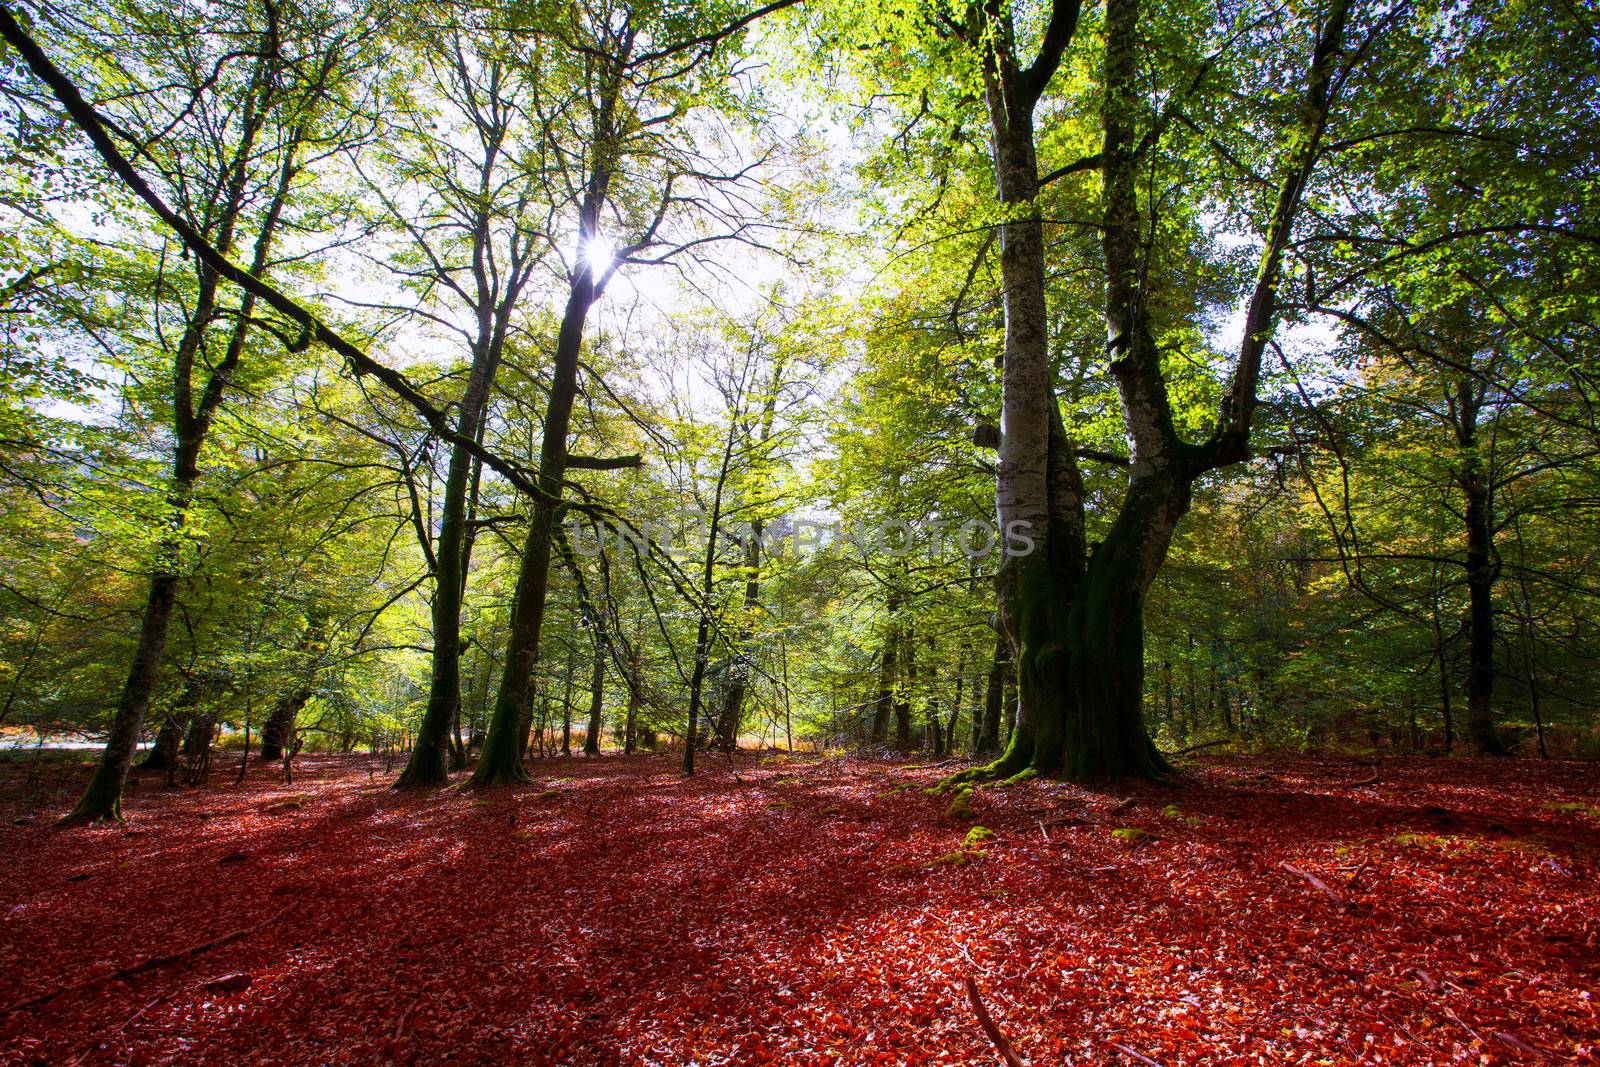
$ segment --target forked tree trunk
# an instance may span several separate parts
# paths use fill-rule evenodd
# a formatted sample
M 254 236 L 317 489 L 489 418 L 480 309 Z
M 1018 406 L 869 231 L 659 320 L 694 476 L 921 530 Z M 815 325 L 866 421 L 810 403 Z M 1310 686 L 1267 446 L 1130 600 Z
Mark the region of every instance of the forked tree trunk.
M 1158 347 L 1152 332 L 1138 191 L 1142 158 L 1141 135 L 1151 120 L 1138 78 L 1139 0 L 1107 0 L 1105 15 L 1101 152 L 1091 164 L 1101 171 L 1101 238 L 1105 269 L 1106 350 L 1130 451 L 1126 492 L 1111 527 L 1091 555 L 1086 541 L 1084 488 L 1054 395 L 1033 111 L 1077 26 L 1078 2 L 1054 2 L 1036 61 L 1023 68 L 1006 8 L 982 8 L 983 68 L 997 190 L 1008 216 L 1000 228 L 1000 259 L 1005 317 L 1000 456 L 996 500 L 1005 545 L 1015 529 L 1027 534 L 1033 551 L 1008 553 L 999 578 L 1002 624 L 1012 647 L 1020 694 L 1016 721 L 1006 753 L 994 764 L 955 776 L 953 781 L 1058 771 L 1077 778 L 1160 775 L 1168 769 L 1143 723 L 1143 601 L 1190 501 L 1190 486 L 1202 473 L 1246 459 L 1262 353 L 1272 330 L 1282 255 L 1327 121 L 1330 82 L 1340 51 L 1349 0 L 1334 0 L 1308 70 L 1307 93 L 1273 210 L 1229 388 L 1210 439 L 1195 445 L 1176 434 Z
M 571 279 L 557 334 L 539 456 L 538 490 L 524 545 L 512 610 L 511 631 L 495 705 L 478 763 L 468 785 L 475 788 L 529 781 L 518 754 L 517 725 L 537 660 L 549 580 L 553 536 L 564 511 L 564 483 L 571 459 L 568 448 L 571 415 L 577 392 L 579 362 L 588 313 L 602 293 L 615 263 L 597 278 L 595 264 L 581 255 Z M 598 240 L 601 234 L 601 216 L 608 197 L 616 163 L 619 98 L 637 31 L 625 30 L 616 55 L 605 56 L 597 73 L 598 95 L 593 113 L 591 157 L 578 218 L 580 243 Z
M 729 676 L 717 725 L 719 743 L 724 752 L 732 752 L 736 748 L 743 715 L 743 706 L 749 687 L 751 665 L 747 657 L 760 598 L 762 537 L 764 525 L 758 518 L 752 522 L 745 548 L 746 579 L 743 621 L 739 634 L 739 645 L 730 664 Z M 764 451 L 771 439 L 778 397 L 783 385 L 787 360 L 780 355 L 773 365 L 771 382 L 763 400 L 761 420 L 756 442 L 758 450 Z
M 1108 541 L 1091 561 L 1077 594 L 1062 610 L 1036 609 L 1028 621 L 1018 679 L 1020 706 L 1009 746 L 991 773 L 1007 777 L 1027 770 L 1062 774 L 1076 779 L 1111 777 L 1158 777 L 1170 768 L 1148 735 L 1143 716 L 1143 628 L 1141 598 L 1127 596 L 1126 576 L 1118 573 L 1117 554 Z
M 460 628 L 472 544 L 469 493 L 475 496 L 481 467 L 463 442 L 481 441 L 491 389 L 502 359 L 512 318 L 538 257 L 520 232 L 512 235 L 501 263 L 494 248 L 492 190 L 505 181 L 506 138 L 514 109 L 498 97 L 499 70 L 491 66 L 486 87 L 477 86 L 463 65 L 458 69 L 456 88 L 474 119 L 481 155 L 473 162 L 480 193 L 469 227 L 472 251 L 467 279 L 473 287 L 474 329 L 468 378 L 457 409 L 456 442 L 452 447 L 440 507 L 439 529 L 430 554 L 427 542 L 432 532 L 419 526 L 419 536 L 434 571 L 432 673 L 429 699 L 408 764 L 394 785 L 398 787 L 437 785 L 448 781 L 449 769 L 464 769 L 467 757 L 460 735 L 462 638 Z M 509 748 L 515 750 L 514 724 L 508 732 Z

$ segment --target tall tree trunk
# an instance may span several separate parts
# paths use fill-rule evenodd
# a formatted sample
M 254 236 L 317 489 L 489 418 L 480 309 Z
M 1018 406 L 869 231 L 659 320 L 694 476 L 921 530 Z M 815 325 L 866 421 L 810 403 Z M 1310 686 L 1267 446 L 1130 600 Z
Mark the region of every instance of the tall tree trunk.
M 218 275 L 203 265 L 199 267 L 199 295 L 175 352 L 173 378 L 173 426 L 176 444 L 168 503 L 171 513 L 168 531 L 160 543 L 141 621 L 139 639 L 123 685 L 104 752 L 93 777 L 67 818 L 71 820 L 120 820 L 122 791 L 156 682 L 176 598 L 182 529 L 198 478 L 200 452 L 233 374 L 242 359 L 256 298 L 246 293 L 241 299 L 223 356 L 196 398 L 193 371 L 205 337 L 217 316 Z M 248 167 L 264 121 L 266 72 L 268 59 L 259 60 L 252 93 L 243 110 L 242 133 L 229 169 L 215 244 L 224 254 L 231 250 L 243 210 Z M 296 170 L 301 135 L 297 129 L 288 140 L 274 190 L 256 238 L 249 274 L 260 278 L 266 271 L 271 248 Z
M 953 753 L 956 748 L 957 729 L 964 696 L 967 666 L 971 649 L 970 641 L 963 640 L 955 673 L 955 686 L 948 720 L 944 730 L 945 746 L 946 751 Z
M 974 735 L 973 752 L 979 755 L 991 755 L 1000 752 L 1002 712 L 1005 696 L 1005 668 L 1009 651 L 1009 644 L 1004 633 L 997 635 L 995 646 L 985 684 L 983 709 Z
M 886 638 L 880 661 L 878 692 L 873 705 L 874 711 L 871 722 L 870 739 L 874 744 L 883 742 L 887 737 L 889 724 L 895 703 L 894 689 L 897 672 L 897 640 L 890 634 Z
M 602 713 L 606 657 L 607 653 L 602 646 L 603 636 L 597 633 L 595 652 L 590 681 L 590 701 L 584 748 L 585 755 L 594 756 L 600 753 L 600 738 L 602 726 Z
M 1281 261 L 1327 118 L 1330 83 L 1348 11 L 1348 0 L 1335 0 L 1307 73 L 1307 95 L 1271 219 L 1229 389 L 1211 438 L 1198 446 L 1178 438 L 1151 324 L 1138 189 L 1143 150 L 1137 125 L 1150 122 L 1138 76 L 1138 0 L 1108 0 L 1106 7 L 1101 151 L 1101 242 L 1105 268 L 1106 347 L 1130 451 L 1126 492 L 1104 540 L 1090 553 L 1085 539 L 1084 488 L 1053 391 L 1033 111 L 1077 25 L 1078 3 L 1053 3 L 1037 61 L 1024 69 L 1016 60 L 1014 38 L 1006 8 L 984 8 L 984 76 L 997 190 L 1008 220 L 999 228 L 1005 324 L 1000 455 L 996 500 L 1005 544 L 1014 529 L 1027 532 L 1033 551 L 1006 555 L 999 579 L 1002 623 L 1013 648 L 1020 698 L 1015 725 L 1005 754 L 992 765 L 955 776 L 956 780 L 1060 771 L 1077 778 L 1157 776 L 1169 770 L 1143 723 L 1143 603 L 1200 474 L 1246 459 L 1261 360 L 1274 320 Z
M 1495 669 L 1496 639 L 1492 592 L 1500 570 L 1493 546 L 1491 495 L 1473 441 L 1476 418 L 1475 405 L 1466 399 L 1459 414 L 1464 431 L 1465 468 L 1459 480 L 1465 499 L 1465 520 L 1467 536 L 1468 644 L 1467 731 L 1479 753 L 1504 757 L 1510 752 L 1497 734 L 1492 704 Z M 1476 388 L 1477 382 L 1462 382 L 1463 394 Z
M 529 780 L 517 754 L 516 726 L 536 661 L 548 589 L 553 536 L 561 511 L 560 499 L 568 460 L 568 437 L 573 403 L 576 397 L 578 365 L 587 313 L 597 295 L 590 267 L 585 264 L 575 278 L 558 333 L 555 362 L 540 451 L 539 485 L 542 495 L 535 503 L 525 539 L 512 613 L 512 623 L 499 690 L 483 749 L 469 785 L 483 787 Z
M 871 722 L 870 739 L 874 744 L 883 742 L 887 737 L 889 722 L 894 711 L 896 697 L 895 688 L 898 676 L 899 633 L 896 618 L 899 606 L 899 593 L 892 589 L 888 595 L 879 673 L 879 683 Z
M 477 207 L 471 219 L 470 277 L 474 292 L 470 303 L 475 319 L 468 379 L 459 402 L 456 429 L 441 500 L 438 532 L 429 553 L 430 532 L 419 527 L 418 535 L 434 573 L 432 675 L 429 699 L 408 764 L 395 784 L 399 787 L 437 785 L 448 781 L 447 758 L 456 770 L 466 766 L 466 754 L 460 738 L 461 658 L 464 645 L 459 631 L 472 545 L 471 510 L 482 468 L 464 442 L 482 440 L 488 403 L 515 310 L 537 259 L 520 232 L 509 238 L 506 263 L 497 262 L 494 251 L 493 191 L 503 180 L 502 164 L 511 109 L 494 97 L 494 87 L 484 90 L 491 99 L 479 101 L 479 89 L 463 70 L 459 85 L 479 136 Z M 505 730 L 508 749 L 516 756 L 516 720 Z M 491 72 L 490 86 L 499 81 Z
M 564 676 L 562 730 L 562 756 L 571 756 L 572 697 L 574 686 L 576 662 L 576 649 L 569 646 Z
M 914 638 L 909 635 L 902 635 L 905 664 L 905 689 L 896 695 L 893 705 L 896 728 L 896 742 L 899 747 L 907 748 L 911 745 L 912 723 L 912 692 L 916 683 L 916 662 Z
M 625 716 L 624 735 L 624 755 L 632 755 L 636 751 L 637 741 L 637 714 L 640 701 L 640 687 L 631 677 L 628 686 L 628 698 Z
M 516 727 L 537 659 L 548 586 L 553 537 L 564 510 L 563 492 L 570 459 L 568 441 L 587 314 L 601 295 L 615 264 L 605 268 L 605 277 L 596 277 L 596 265 L 588 256 L 578 256 L 558 330 L 540 449 L 537 497 L 524 544 L 512 611 L 511 630 L 495 707 L 470 787 L 484 787 L 529 780 L 517 753 Z M 589 147 L 592 153 L 578 218 L 579 246 L 601 239 L 600 222 L 616 164 L 618 105 L 625 70 L 633 52 L 634 30 L 625 30 L 617 54 L 597 59 L 599 87 Z
M 764 525 L 759 518 L 752 522 L 745 550 L 746 579 L 742 620 L 738 639 L 739 645 L 730 661 L 729 676 L 717 725 L 718 742 L 724 752 L 732 752 L 736 747 L 751 670 L 747 650 L 753 635 L 755 618 L 759 605 L 761 578 L 761 548 Z M 762 402 L 761 416 L 756 443 L 758 453 L 764 455 L 772 436 L 778 397 L 783 387 L 787 360 L 780 354 L 773 364 L 771 381 Z
M 701 601 L 689 691 L 689 710 L 681 772 L 685 777 L 695 774 L 695 752 L 697 745 L 704 684 L 710 652 L 710 626 L 714 611 L 716 549 L 718 544 L 725 493 L 738 426 L 738 419 L 730 417 L 714 490 L 705 551 L 703 555 L 700 588 Z
M 716 729 L 719 747 L 725 752 L 735 751 L 743 715 L 743 707 L 749 686 L 750 668 L 747 649 L 753 634 L 753 619 L 759 604 L 760 578 L 760 540 L 763 526 L 757 521 L 753 525 L 745 551 L 746 580 L 743 607 L 743 619 L 738 636 L 739 646 L 730 657 L 723 694 L 722 706 L 717 718 Z

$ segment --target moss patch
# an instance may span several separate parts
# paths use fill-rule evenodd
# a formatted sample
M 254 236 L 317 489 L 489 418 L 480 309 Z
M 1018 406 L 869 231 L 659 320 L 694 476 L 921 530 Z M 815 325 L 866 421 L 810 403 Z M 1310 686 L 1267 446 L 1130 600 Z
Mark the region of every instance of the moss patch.
M 970 789 L 962 789 L 954 795 L 944 813 L 946 818 L 958 820 L 971 820 L 977 818 L 971 808 L 970 799 L 972 794 Z
M 1115 828 L 1112 832 L 1113 837 L 1132 845 L 1141 845 L 1155 839 L 1156 835 L 1146 830 L 1136 827 Z
M 1183 823 L 1189 826 L 1201 826 L 1204 820 L 1197 816 L 1186 814 L 1180 804 L 1174 803 L 1165 806 L 1162 810 L 1162 814 L 1166 817 Z
M 1600 818 L 1600 809 L 1592 805 L 1580 802 L 1563 802 L 1559 803 L 1547 803 L 1542 806 L 1545 810 L 1560 814 L 1575 815 L 1582 815 L 1594 818 Z
M 974 853 L 963 850 L 958 850 L 940 856 L 928 862 L 928 867 L 947 866 L 964 866 L 971 863 Z
M 963 840 L 963 846 L 969 848 L 976 846 L 995 837 L 994 831 L 980 825 L 975 825 L 968 830 Z

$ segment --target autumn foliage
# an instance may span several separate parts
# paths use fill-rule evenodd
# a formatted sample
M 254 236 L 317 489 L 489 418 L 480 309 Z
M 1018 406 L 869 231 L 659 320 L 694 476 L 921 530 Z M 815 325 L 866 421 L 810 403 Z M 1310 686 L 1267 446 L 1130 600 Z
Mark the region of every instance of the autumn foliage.
M 1181 792 L 1154 785 L 1097 790 L 1047 781 L 973 792 L 969 819 L 948 818 L 949 798 L 925 793 L 949 768 L 745 755 L 683 781 L 664 756 L 536 762 L 533 786 L 488 794 L 395 792 L 359 758 L 308 757 L 293 786 L 262 769 L 242 786 L 167 791 L 153 778 L 131 792 L 125 826 L 56 828 L 49 817 L 80 782 L 81 768 L 8 769 L 0 841 L 0 949 L 6 962 L 0 1060 L 24 1063 L 170 1063 L 877 1064 L 997 1062 L 963 984 L 973 979 L 996 1026 L 1027 1063 L 1597 1063 L 1595 967 L 1600 941 L 1598 767 L 1576 764 L 1210 760 L 1189 770 Z

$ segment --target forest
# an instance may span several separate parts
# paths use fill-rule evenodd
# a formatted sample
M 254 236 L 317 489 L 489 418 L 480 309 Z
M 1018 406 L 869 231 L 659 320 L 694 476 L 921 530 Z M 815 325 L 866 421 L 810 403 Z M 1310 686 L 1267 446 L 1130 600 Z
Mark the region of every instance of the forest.
M 1126 1064 L 1600 1063 L 1600 185 L 1600 7 L 1561 0 L 0 0 L 0 1057 L 17 1063 Z

